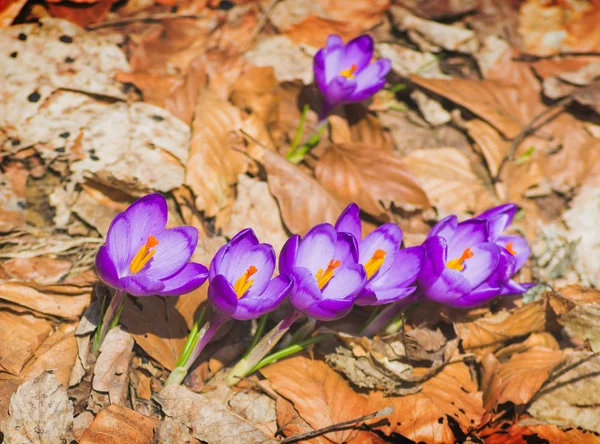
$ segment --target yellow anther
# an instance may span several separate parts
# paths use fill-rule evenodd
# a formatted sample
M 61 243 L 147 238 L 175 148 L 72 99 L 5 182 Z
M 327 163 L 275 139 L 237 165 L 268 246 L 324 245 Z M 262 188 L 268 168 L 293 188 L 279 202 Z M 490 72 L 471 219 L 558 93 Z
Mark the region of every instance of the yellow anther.
M 155 248 L 159 243 L 154 236 L 148 236 L 146 244 L 140 248 L 130 263 L 129 269 L 131 274 L 135 274 L 142 270 L 145 266 L 150 260 L 156 252 Z
M 367 279 L 369 279 L 380 269 L 384 262 L 386 253 L 385 250 L 377 249 L 370 259 L 367 262 L 364 266 L 367 275 Z
M 353 79 L 355 76 L 354 74 L 357 70 L 358 69 L 356 64 L 354 64 L 348 69 L 342 70 L 340 73 L 340 75 L 349 79 Z
M 458 271 L 463 271 L 464 269 L 464 262 L 469 259 L 473 257 L 474 255 L 470 248 L 466 248 L 458 259 L 454 259 L 447 262 L 446 267 L 454 269 Z
M 242 297 L 250 288 L 255 280 L 249 280 L 250 277 L 255 274 L 259 270 L 252 264 L 247 270 L 236 282 L 234 286 L 234 289 L 237 295 L 238 299 Z
M 325 272 L 320 268 L 316 275 L 317 282 L 321 290 L 330 280 L 333 276 L 333 271 L 342 264 L 339 260 L 332 259 L 329 263 L 327 268 Z
M 516 256 L 516 252 L 513 248 L 513 242 L 509 242 L 505 247 L 505 248 L 511 255 Z

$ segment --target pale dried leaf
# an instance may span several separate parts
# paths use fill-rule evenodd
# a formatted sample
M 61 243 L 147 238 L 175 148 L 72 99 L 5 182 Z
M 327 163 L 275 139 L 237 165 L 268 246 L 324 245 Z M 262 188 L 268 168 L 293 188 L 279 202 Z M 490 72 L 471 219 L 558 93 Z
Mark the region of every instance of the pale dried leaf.
M 98 414 L 89 428 L 83 435 L 79 444 L 148 444 L 154 435 L 154 427 L 157 421 L 126 408 L 113 404 Z
M 596 357 L 581 364 L 561 376 L 542 389 L 528 410 L 534 417 L 560 426 L 581 428 L 595 432 L 600 434 L 600 375 L 600 357 Z M 590 356 L 590 352 L 573 352 L 567 356 L 562 366 L 556 370 L 559 371 L 566 366 L 570 366 Z
M 406 162 L 393 152 L 381 147 L 370 146 L 365 144 L 354 143 L 330 145 L 327 150 L 320 158 L 315 168 L 315 174 L 318 181 L 344 204 L 355 202 L 365 211 L 375 216 L 380 216 L 392 205 L 408 209 L 427 208 L 429 203 L 425 194 L 419 183 L 411 173 Z
M 310 84 L 313 79 L 312 55 L 316 52 L 316 48 L 305 45 L 296 45 L 287 37 L 283 35 L 277 35 L 262 39 L 256 46 L 245 54 L 246 58 L 253 64 L 260 67 L 269 66 L 273 66 L 275 75 L 280 82 L 291 81 L 299 79 L 306 85 Z
M 170 418 L 166 418 L 165 420 L 158 422 L 155 428 L 155 438 L 156 444 L 170 444 L 174 443 L 183 444 L 200 444 L 200 441 L 191 435 L 189 428 L 181 423 Z
M 403 46 L 385 43 L 379 43 L 376 47 L 381 56 L 390 59 L 394 71 L 401 76 L 408 77 L 412 74 L 417 74 L 425 78 L 449 79 L 450 77 L 442 72 L 439 65 L 439 61 L 436 56 L 430 53 L 422 53 Z
M 38 377 L 23 384 L 12 397 L 9 409 L 10 416 L 3 421 L 0 428 L 4 435 L 5 442 L 19 444 L 54 444 L 62 442 L 69 442 L 73 437 L 72 431 L 73 425 L 73 406 L 67 395 L 66 389 L 60 385 L 55 376 L 50 373 L 44 373 Z
M 445 124 L 452 120 L 451 114 L 443 108 L 439 102 L 431 98 L 421 91 L 419 90 L 414 90 L 409 96 L 414 100 L 423 116 L 428 123 L 433 126 L 437 126 Z
M 249 423 L 220 405 L 214 404 L 203 396 L 192 392 L 184 387 L 171 384 L 154 397 L 161 405 L 165 414 L 173 419 L 182 423 L 191 429 L 194 437 L 203 441 L 227 444 L 236 444 L 240 442 L 249 443 L 276 443 L 277 441 L 269 438 Z
M 93 389 L 100 392 L 108 393 L 112 405 L 113 404 L 123 405 L 127 399 L 128 377 L 128 372 L 133 354 L 133 349 L 134 341 L 130 334 L 115 326 L 107 335 L 100 349 L 100 353 L 96 362 L 92 384 Z
M 414 150 L 402 159 L 422 185 L 430 202 L 444 215 L 460 212 L 479 212 L 494 205 L 494 197 L 490 189 L 474 172 L 468 158 L 457 149 L 448 147 L 431 150 Z

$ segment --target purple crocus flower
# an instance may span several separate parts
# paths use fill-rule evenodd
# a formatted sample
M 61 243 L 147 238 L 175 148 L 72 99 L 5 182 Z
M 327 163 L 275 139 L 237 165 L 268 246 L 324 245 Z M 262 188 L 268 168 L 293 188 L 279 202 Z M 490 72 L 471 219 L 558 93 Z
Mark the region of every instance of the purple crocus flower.
M 291 279 L 283 275 L 272 278 L 276 264 L 276 255 L 271 245 L 259 243 L 253 230 L 248 228 L 235 235 L 229 243 L 220 248 L 211 263 L 209 269 L 209 283 L 208 298 L 213 307 L 224 316 L 240 320 L 246 320 L 258 317 L 276 308 L 286 296 L 292 285 Z
M 524 239 L 518 236 L 506 236 L 500 235 L 511 222 L 517 207 L 509 203 L 492 209 L 474 218 L 458 223 L 456 216 L 447 216 L 432 228 L 424 244 L 427 254 L 423 269 L 418 282 L 420 292 L 429 299 L 455 307 L 472 307 L 480 305 L 499 295 L 524 293 L 531 285 L 520 285 L 510 279 L 526 261 L 529 255 L 529 249 Z
M 359 261 L 365 269 L 367 281 L 358 298 L 353 302 L 357 305 L 380 305 L 403 300 L 409 301 L 410 297 L 415 291 L 417 287 L 413 285 L 421 271 L 425 255 L 425 249 L 420 246 L 400 250 L 402 240 L 402 231 L 397 225 L 390 223 L 382 225 L 362 239 L 362 226 L 359 215 L 360 209 L 356 204 L 352 203 L 342 212 L 335 225 L 336 231 L 349 233 L 358 241 Z
M 295 309 L 317 320 L 334 320 L 345 316 L 351 309 L 356 298 L 360 293 L 366 281 L 366 274 L 362 265 L 358 263 L 358 251 L 355 238 L 349 233 L 340 233 L 330 224 L 320 224 L 312 228 L 302 239 L 299 235 L 292 236 L 286 243 L 281 252 L 279 263 L 280 272 L 293 280 L 293 287 L 290 293 L 290 300 Z
M 191 292 L 203 284 L 208 274 L 206 267 L 200 264 L 189 261 L 197 245 L 198 233 L 197 228 L 186 226 L 166 229 L 168 214 L 167 202 L 164 197 L 158 194 L 150 194 L 137 200 L 124 211 L 116 216 L 109 227 L 105 245 L 100 248 L 96 258 L 96 270 L 102 281 L 118 291 L 137 296 L 161 295 L 166 296 L 180 295 Z
M 327 115 L 338 104 L 357 102 L 367 99 L 385 86 L 385 77 L 392 67 L 389 59 L 380 59 L 370 64 L 374 50 L 374 43 L 372 38 L 366 34 L 356 38 L 344 45 L 342 38 L 338 35 L 329 35 L 326 46 L 318 51 L 314 59 L 313 67 L 316 83 L 324 98 L 323 117 Z

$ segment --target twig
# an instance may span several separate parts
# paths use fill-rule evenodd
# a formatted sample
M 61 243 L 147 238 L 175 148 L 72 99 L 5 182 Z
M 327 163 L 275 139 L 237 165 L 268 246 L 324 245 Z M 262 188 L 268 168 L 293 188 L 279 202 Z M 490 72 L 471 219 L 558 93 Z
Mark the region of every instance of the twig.
M 355 419 L 336 424 L 317 430 L 302 434 L 289 437 L 280 442 L 281 444 L 285 444 L 297 442 L 303 440 L 309 439 L 349 426 L 359 422 L 363 422 L 370 419 L 378 417 L 390 415 L 394 410 L 394 406 L 389 406 L 374 413 Z
M 542 60 L 554 59 L 558 57 L 579 57 L 596 56 L 600 56 L 600 52 L 590 51 L 592 52 L 562 52 L 558 54 L 553 54 L 545 56 L 539 56 L 537 55 L 524 53 L 524 54 L 512 58 L 513 61 L 534 62 Z
M 253 32 L 250 40 L 253 45 L 258 37 L 262 32 L 269 20 L 269 16 L 275 7 L 281 0 L 271 0 L 259 22 L 255 28 Z
M 107 27 L 128 25 L 129 24 L 138 22 L 145 23 L 153 23 L 165 20 L 178 19 L 185 19 L 198 20 L 205 19 L 207 15 L 189 14 L 166 13 L 162 13 L 146 17 L 134 17 L 91 24 L 85 27 L 86 30 L 91 31 Z
M 537 115 L 529 122 L 512 142 L 507 154 L 503 159 L 498 168 L 498 172 L 493 179 L 494 184 L 495 183 L 499 182 L 502 171 L 503 168 L 508 161 L 513 161 L 515 152 L 518 147 L 524 138 L 534 131 L 554 118 L 567 106 L 574 100 L 574 96 L 570 95 L 560 100 Z M 554 116 L 549 116 L 547 120 L 541 120 L 556 110 L 557 112 Z
M 575 368 L 584 363 L 595 358 L 595 357 L 600 356 L 600 350 L 599 352 L 595 352 L 588 356 L 583 358 L 578 361 L 567 366 L 549 377 L 545 382 L 543 386 L 545 386 L 554 381 Z

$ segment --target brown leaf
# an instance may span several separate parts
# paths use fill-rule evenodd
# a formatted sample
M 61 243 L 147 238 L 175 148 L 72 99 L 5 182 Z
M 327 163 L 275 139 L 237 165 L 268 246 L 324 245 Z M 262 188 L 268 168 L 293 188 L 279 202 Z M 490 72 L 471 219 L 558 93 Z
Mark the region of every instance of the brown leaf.
M 542 347 L 547 349 L 556 351 L 560 350 L 560 346 L 558 342 L 552 334 L 548 332 L 543 332 L 539 333 L 533 333 L 524 341 L 519 343 L 511 344 L 501 349 L 494 353 L 496 358 L 502 361 L 506 360 L 515 353 L 522 353 L 528 351 L 534 347 Z
M 543 423 L 530 423 L 533 421 L 522 421 L 516 424 L 510 424 L 504 423 L 494 429 L 490 435 L 490 429 L 486 429 L 479 435 L 484 438 L 486 444 L 519 444 L 526 443 L 528 440 L 535 439 L 539 442 L 558 443 L 595 444 L 600 443 L 600 438 L 594 434 L 583 430 L 571 429 L 563 430 L 554 425 Z
M 18 15 L 22 8 L 25 4 L 26 0 L 5 0 L 0 3 L 0 27 L 5 27 L 9 26 Z
M 331 194 L 321 185 L 295 165 L 273 152 L 260 147 L 255 146 L 250 149 L 248 154 L 263 165 L 266 169 L 269 188 L 279 204 L 282 217 L 288 229 L 293 233 L 304 234 L 316 224 L 327 222 L 334 223 L 344 208 L 343 204 Z
M 314 430 L 300 415 L 294 407 L 294 404 L 283 397 L 279 396 L 278 395 L 276 403 L 277 421 L 281 433 L 288 437 L 310 432 Z M 309 441 L 313 444 L 328 444 L 332 442 L 323 436 L 318 436 Z
M 80 26 L 87 26 L 91 24 L 101 22 L 109 12 L 115 0 L 102 0 L 90 3 L 83 1 L 77 2 L 77 0 L 73 0 L 78 5 L 75 7 L 67 1 L 55 3 L 53 2 L 48 3 L 47 7 L 52 16 L 68 20 Z
M 0 372 L 0 422 L 4 420 L 8 416 L 9 410 L 10 400 L 13 393 L 15 393 L 23 381 L 21 378 L 12 375 L 8 373 Z
M 239 175 L 247 170 L 247 160 L 243 154 L 233 150 L 229 133 L 242 127 L 242 122 L 239 110 L 226 101 L 219 99 L 213 91 L 206 90 L 197 98 L 194 120 L 192 124 L 192 139 L 190 145 L 190 153 L 187 165 L 185 182 L 192 190 L 196 197 L 196 209 L 204 211 L 206 216 L 215 216 L 233 203 L 234 191 L 233 187 Z
M 0 310 L 0 341 L 2 345 L 0 353 L 0 367 L 9 373 L 16 375 L 20 373 L 23 367 L 34 354 L 37 349 L 48 336 L 51 332 L 53 323 L 45 319 L 37 318 L 30 314 L 17 314 L 9 310 Z
M 407 164 L 394 153 L 382 147 L 377 147 L 354 143 L 330 145 L 316 164 L 315 173 L 317 180 L 343 203 L 355 202 L 365 211 L 375 216 L 382 216 L 385 208 L 389 208 L 392 203 L 398 207 L 415 208 L 427 208 L 429 204 L 425 193 L 409 169 Z
M 530 414 L 541 420 L 564 427 L 580 428 L 600 434 L 600 357 L 596 354 L 584 351 L 569 353 L 562 365 L 555 370 L 559 372 L 571 367 L 571 369 L 554 380 L 542 389 L 535 398 L 528 410 Z
M 165 414 L 190 428 L 194 437 L 203 441 L 227 444 L 235 444 L 242 442 L 251 444 L 256 443 L 274 443 L 278 441 L 270 439 L 262 432 L 240 417 L 232 413 L 224 407 L 211 402 L 201 395 L 192 392 L 182 386 L 172 385 L 167 387 L 155 396 L 156 400 L 160 403 Z
M 70 376 L 77 357 L 78 350 L 77 346 L 77 342 L 74 335 L 75 327 L 73 324 L 61 324 L 56 331 L 45 340 L 35 352 L 34 356 L 22 370 L 21 375 L 25 380 L 32 379 L 48 371 L 52 372 L 63 387 L 68 387 Z
M 271 365 L 260 370 L 263 375 L 269 380 L 273 389 L 282 396 L 291 401 L 302 418 L 314 429 L 319 429 L 341 422 L 357 418 L 371 412 L 366 410 L 368 400 L 363 396 L 354 392 L 343 378 L 322 361 L 312 360 L 303 356 L 296 356 Z M 356 430 L 348 429 L 329 433 L 324 436 L 337 443 L 347 442 L 355 435 Z M 372 411 L 379 410 L 375 407 Z
M 546 322 L 545 305 L 543 301 L 537 301 L 511 311 L 503 310 L 497 313 L 487 315 L 472 321 L 455 322 L 455 328 L 464 348 L 481 355 L 488 351 L 500 348 L 506 341 L 535 332 L 544 331 Z
M 0 174 L 0 181 L 4 184 L 2 190 L 2 196 L 0 200 L 0 232 L 4 233 L 11 231 L 25 223 L 25 214 L 24 209 L 26 189 L 26 182 L 29 175 L 28 169 L 21 162 L 8 162 Z
M 539 346 L 535 346 L 526 352 L 513 354 L 508 362 L 498 365 L 493 362 L 495 358 L 490 354 L 483 357 L 483 371 L 482 380 L 487 382 L 487 385 L 483 385 L 485 407 L 487 411 L 495 410 L 497 406 L 507 402 L 520 406 L 527 404 L 543 385 L 550 373 L 563 359 L 563 352 L 549 349 Z
M 118 327 L 109 331 L 100 349 L 100 353 L 97 359 L 94 369 L 94 376 L 92 382 L 93 389 L 99 392 L 108 393 L 111 404 L 117 404 L 122 405 L 126 402 L 129 376 L 128 372 L 133 354 L 133 350 L 134 342 L 132 337 Z
M 479 424 L 483 411 L 481 393 L 477 391 L 477 383 L 473 379 L 467 366 L 463 362 L 446 365 L 439 374 L 424 383 L 421 392 L 403 397 L 385 397 L 379 392 L 372 392 L 369 398 L 369 410 L 376 410 L 390 405 L 394 406 L 394 412 L 389 419 L 391 424 L 378 428 L 388 436 L 392 433 L 397 433 L 416 442 L 421 441 L 429 443 L 455 443 L 455 436 L 446 417 L 453 417 L 465 434 Z
M 157 421 L 126 408 L 112 404 L 106 409 L 102 411 L 98 414 L 88 430 L 84 433 L 79 444 L 147 444 L 154 436 L 154 427 Z
M 73 425 L 73 406 L 67 395 L 66 389 L 60 385 L 55 376 L 50 373 L 44 373 L 38 377 L 21 385 L 11 399 L 9 410 L 10 416 L 1 423 L 0 428 L 3 433 L 5 442 L 43 444 L 69 442 L 73 437 L 72 431 Z
M 200 444 L 200 441 L 193 437 L 188 427 L 179 422 L 169 418 L 165 419 L 165 420 L 158 422 L 155 428 L 155 436 L 156 444 L 169 444 L 173 443 L 184 444 Z
M 493 205 L 494 201 L 494 196 L 489 187 L 475 174 L 467 157 L 455 148 L 439 148 L 434 151 L 430 150 L 414 150 L 403 159 L 408 168 L 416 177 L 422 185 L 428 198 L 432 204 L 441 210 L 442 214 L 448 214 L 456 212 L 479 212 Z

